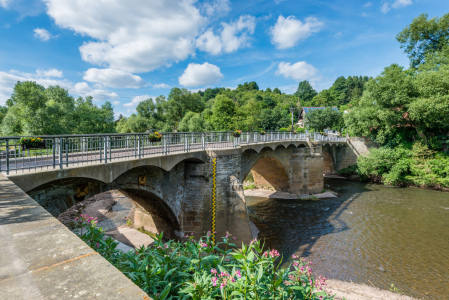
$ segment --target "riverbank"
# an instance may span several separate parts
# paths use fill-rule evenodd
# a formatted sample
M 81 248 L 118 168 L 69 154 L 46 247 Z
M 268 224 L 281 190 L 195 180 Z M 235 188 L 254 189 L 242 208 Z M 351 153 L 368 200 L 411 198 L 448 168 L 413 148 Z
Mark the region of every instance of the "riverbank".
M 292 199 L 307 200 L 315 200 L 333 198 L 338 198 L 338 194 L 332 191 L 328 191 L 318 194 L 311 195 L 305 194 L 294 194 L 286 192 L 275 191 L 260 189 L 255 189 L 251 190 L 245 190 L 244 192 L 245 196 L 258 197 L 277 199 L 294 200 Z
M 336 300 L 388 300 L 414 300 L 417 298 L 414 298 L 389 291 L 380 289 L 373 286 L 369 286 L 364 284 L 356 284 L 358 283 L 339 281 L 340 280 L 327 279 L 327 286 L 326 290 L 331 291 L 336 294 Z

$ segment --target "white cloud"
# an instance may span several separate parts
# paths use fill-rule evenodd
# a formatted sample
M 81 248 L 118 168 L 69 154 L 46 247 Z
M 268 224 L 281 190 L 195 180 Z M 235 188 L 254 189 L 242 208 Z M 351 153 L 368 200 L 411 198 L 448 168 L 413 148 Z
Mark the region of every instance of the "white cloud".
M 294 46 L 300 41 L 305 39 L 313 33 L 319 32 L 322 27 L 325 24 L 314 17 L 307 17 L 304 23 L 292 16 L 285 18 L 281 15 L 278 19 L 274 27 L 270 27 L 270 31 L 272 38 L 272 43 L 279 49 L 283 49 L 290 48 Z
M 412 1 L 410 0 L 397 0 L 392 4 L 392 8 L 398 8 L 407 6 L 412 4 Z
M 56 37 L 57 36 L 53 36 L 50 32 L 43 28 L 37 28 L 33 30 L 34 32 L 34 37 L 38 38 L 43 41 L 47 41 L 51 39 Z
M 13 70 L 6 72 L 0 71 L 0 104 L 3 105 L 13 92 L 14 87 L 18 81 L 22 82 L 27 81 L 34 81 L 46 88 L 50 86 L 55 86 L 57 85 L 69 91 L 69 93 L 75 96 L 85 96 L 89 95 L 93 96 L 95 101 L 103 100 L 107 100 L 119 97 L 117 93 L 101 89 L 96 89 L 91 87 L 85 82 L 80 82 L 74 85 L 68 80 L 63 78 L 55 79 L 50 77 L 57 77 L 54 75 L 62 75 L 62 72 L 55 69 L 50 69 L 46 71 L 37 70 L 36 74 L 30 73 L 26 73 Z
M 185 59 L 194 54 L 194 41 L 200 27 L 204 25 L 206 20 L 200 13 L 194 0 L 175 0 L 153 1 L 144 0 L 122 1 L 97 0 L 93 1 L 77 0 L 44 0 L 47 6 L 47 12 L 54 20 L 56 25 L 72 30 L 82 35 L 86 35 L 96 40 L 85 42 L 80 48 L 82 59 L 90 63 L 130 72 L 147 72 L 165 65 Z
M 210 17 L 214 17 L 226 15 L 230 10 L 230 4 L 229 0 L 215 0 L 208 2 L 204 3 L 201 9 L 201 11 L 205 14 Z
M 398 9 L 412 4 L 412 0 L 397 0 L 390 4 L 390 2 L 383 2 L 381 6 L 381 12 L 385 14 L 389 12 L 392 9 Z
M 278 66 L 278 70 L 276 71 L 276 75 L 282 75 L 286 78 L 291 78 L 298 81 L 307 80 L 317 80 L 316 75 L 317 77 L 318 72 L 313 66 L 309 64 L 304 61 L 302 61 L 292 64 L 284 62 L 280 62 Z
M 36 70 L 36 74 L 41 77 L 56 77 L 60 78 L 63 77 L 63 72 L 54 68 L 50 68 L 52 69 L 44 70 L 39 70 L 41 69 Z
M 196 47 L 200 50 L 207 52 L 213 55 L 217 55 L 221 53 L 223 48 L 222 43 L 220 37 L 215 35 L 211 29 L 208 29 L 207 31 L 197 38 L 196 43 Z
M 46 87 L 53 85 L 58 85 L 66 89 L 71 89 L 71 83 L 66 80 L 57 80 L 45 78 L 41 78 L 33 74 L 21 73 L 16 71 L 4 72 L 0 71 L 0 104 L 4 105 L 7 99 L 8 100 L 13 92 L 14 87 L 18 81 L 34 81 L 43 86 Z
M 229 53 L 237 51 L 238 49 L 250 46 L 250 37 L 254 32 L 256 24 L 254 17 L 247 15 L 242 15 L 237 21 L 229 23 L 221 23 L 221 32 L 216 36 L 210 28 L 196 39 L 196 47 L 200 50 L 207 52 L 213 55 L 217 55 L 223 52 Z
M 372 2 L 368 2 L 364 4 L 363 7 L 366 8 L 371 7 L 372 6 Z
M 113 69 L 105 69 L 89 68 L 84 74 L 83 79 L 87 81 L 92 82 L 99 83 L 105 86 L 116 88 L 138 88 L 146 86 L 147 84 L 141 77 L 124 71 Z
M 6 9 L 10 6 L 8 5 L 13 1 L 11 0 L 0 0 L 0 7 L 4 7 L 2 8 Z
M 114 92 L 110 92 L 106 90 L 100 89 L 94 89 L 91 87 L 85 82 L 78 82 L 72 87 L 74 88 L 69 89 L 70 92 L 83 96 L 92 96 L 94 101 L 105 100 L 113 99 L 115 98 L 119 98 L 118 94 Z
M 189 87 L 197 87 L 217 83 L 224 77 L 220 72 L 220 68 L 214 65 L 204 62 L 206 63 L 200 64 L 190 63 L 178 80 L 181 85 Z
M 135 107 L 141 102 L 150 98 L 152 97 L 148 95 L 139 95 L 141 96 L 136 96 L 132 98 L 131 102 L 123 104 L 124 107 Z
M 166 89 L 170 87 L 169 85 L 164 83 L 159 83 L 161 84 L 153 84 L 152 87 L 156 89 Z
M 43 70 L 41 69 L 37 69 L 35 73 L 29 73 L 16 70 L 10 70 L 9 73 L 17 75 L 26 78 L 42 78 L 59 77 L 59 78 L 63 77 L 63 72 L 54 68 L 50 68 L 52 69 Z
M 391 10 L 390 4 L 388 2 L 384 2 L 381 7 L 381 12 L 385 14 L 390 10 Z
M 116 100 L 117 101 L 112 101 L 112 104 L 115 105 L 119 105 L 120 103 L 120 101 Z

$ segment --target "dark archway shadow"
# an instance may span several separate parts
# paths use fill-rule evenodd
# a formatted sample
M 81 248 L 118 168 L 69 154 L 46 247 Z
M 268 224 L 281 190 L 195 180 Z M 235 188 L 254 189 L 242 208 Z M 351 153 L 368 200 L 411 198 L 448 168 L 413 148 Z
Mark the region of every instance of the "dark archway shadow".
M 341 218 L 342 213 L 346 211 L 351 204 L 358 199 L 362 193 L 371 191 L 364 187 L 364 183 L 357 183 L 358 188 L 354 191 L 349 188 L 345 188 L 345 183 L 341 180 L 340 187 L 341 197 L 319 200 L 298 200 L 270 199 L 259 199 L 247 197 L 248 208 L 250 219 L 260 230 L 259 239 L 264 240 L 266 248 L 276 249 L 281 252 L 286 261 L 295 253 L 303 257 L 308 257 L 313 250 L 314 246 L 320 237 L 345 231 L 350 229 Z M 325 184 L 330 184 L 327 178 Z M 352 185 L 349 180 L 347 185 Z

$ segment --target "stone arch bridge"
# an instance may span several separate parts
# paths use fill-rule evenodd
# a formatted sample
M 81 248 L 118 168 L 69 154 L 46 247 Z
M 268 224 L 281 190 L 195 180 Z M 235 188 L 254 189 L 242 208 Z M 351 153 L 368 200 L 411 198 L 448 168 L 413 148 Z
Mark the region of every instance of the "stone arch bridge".
M 262 136 L 258 133 L 243 133 L 241 137 L 235 137 L 230 133 L 219 135 L 213 132 L 211 137 L 204 133 L 196 134 L 166 134 L 160 142 L 147 142 L 144 135 L 125 135 L 125 139 L 117 139 L 118 135 L 94 136 L 99 140 L 98 147 L 94 145 L 92 136 L 81 136 L 76 139 L 77 151 L 68 152 L 67 137 L 44 137 L 48 141 L 41 157 L 34 155 L 34 161 L 9 154 L 8 178 L 55 216 L 81 200 L 108 190 L 119 189 L 158 220 L 156 225 L 170 237 L 175 238 L 191 232 L 198 236 L 204 235 L 212 226 L 213 161 L 216 160 L 216 229 L 218 238 L 228 231 L 243 241 L 250 241 L 252 237 L 242 183 L 251 171 L 258 187 L 300 194 L 320 193 L 323 188 L 323 175 L 355 163 L 359 147 L 345 138 L 330 138 L 314 135 L 295 135 L 288 133 L 272 133 Z M 5 162 L 2 158 L 2 169 L 5 173 Z M 119 145 L 114 148 L 114 141 L 120 141 Z M 73 150 L 75 142 L 74 137 L 71 144 Z M 14 164 L 22 168 L 10 168 Z M 21 165 L 14 161 L 22 159 Z M 85 160 L 90 155 L 91 161 Z

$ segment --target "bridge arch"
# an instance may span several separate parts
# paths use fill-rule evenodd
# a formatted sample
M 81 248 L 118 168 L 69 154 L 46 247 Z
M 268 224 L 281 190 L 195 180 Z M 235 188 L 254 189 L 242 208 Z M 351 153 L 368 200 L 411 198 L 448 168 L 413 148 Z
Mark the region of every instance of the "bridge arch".
M 291 158 L 292 148 L 295 148 L 295 145 L 278 145 L 275 151 L 266 146 L 258 152 L 254 149 L 247 149 L 242 154 L 242 175 L 241 180 L 244 181 L 250 173 L 252 174 L 256 187 L 273 190 L 284 191 L 288 191 L 290 188 L 290 183 L 288 170 L 290 170 L 289 159 Z
M 120 190 L 123 194 L 133 201 L 136 207 L 133 213 L 132 218 L 135 227 L 142 228 L 147 231 L 155 233 L 164 232 L 164 237 L 171 239 L 176 239 L 181 237 L 181 229 L 180 222 L 170 206 L 161 197 L 145 188 L 143 188 L 136 186 L 129 185 Z
M 263 157 L 258 160 L 250 170 L 253 176 L 256 187 L 266 189 L 281 191 L 288 191 L 290 188 L 289 179 L 285 170 L 283 166 L 280 161 L 273 157 Z

